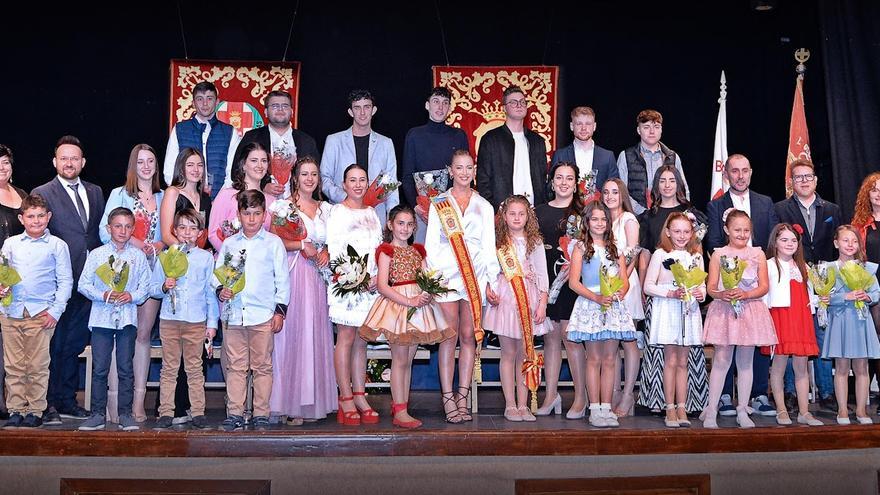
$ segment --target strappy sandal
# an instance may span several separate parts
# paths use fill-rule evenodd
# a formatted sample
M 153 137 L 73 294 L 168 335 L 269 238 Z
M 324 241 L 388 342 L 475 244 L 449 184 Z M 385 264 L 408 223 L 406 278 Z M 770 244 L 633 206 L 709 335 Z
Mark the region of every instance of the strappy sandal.
M 447 392 L 442 392 L 441 396 L 443 403 L 443 409 L 446 411 L 446 404 L 451 403 L 456 407 L 445 413 L 445 422 L 452 424 L 459 424 L 465 421 L 461 416 L 458 410 L 454 392 L 449 391 Z
M 457 406 L 459 414 L 462 417 L 463 421 L 472 421 L 473 419 L 472 415 L 468 411 L 467 403 L 469 399 L 470 387 L 464 387 L 458 386 L 459 393 L 456 402 L 464 401 L 464 405 Z M 461 394 L 461 390 L 465 390 L 466 394 Z
M 345 397 L 338 397 L 338 402 L 337 423 L 345 425 L 356 426 L 361 424 L 361 415 L 356 411 L 344 411 L 342 405 L 345 402 L 353 401 L 353 396 Z
M 379 414 L 375 410 L 368 406 L 366 409 L 360 409 L 355 402 L 355 406 L 358 410 L 360 414 L 361 418 L 361 422 L 364 424 L 379 424 Z M 353 396 L 363 396 L 365 401 L 367 394 L 363 391 L 359 392 L 353 392 Z

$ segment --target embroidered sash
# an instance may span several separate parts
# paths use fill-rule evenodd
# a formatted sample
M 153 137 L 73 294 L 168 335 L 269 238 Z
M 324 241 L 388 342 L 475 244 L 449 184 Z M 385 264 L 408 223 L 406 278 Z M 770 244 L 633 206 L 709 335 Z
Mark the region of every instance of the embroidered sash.
M 470 304 L 473 321 L 473 325 L 476 342 L 476 352 L 474 370 L 474 378 L 477 383 L 482 383 L 480 354 L 484 335 L 482 327 L 482 298 L 479 286 L 468 249 L 464 239 L 464 233 L 459 216 L 447 197 L 434 196 L 430 199 L 437 212 L 442 229 L 449 241 L 461 274 L 464 285 Z
M 522 372 L 527 386 L 531 392 L 531 410 L 534 414 L 537 410 L 537 391 L 541 381 L 541 368 L 543 364 L 543 355 L 538 355 L 534 347 L 533 332 L 533 324 L 524 277 L 524 273 L 514 247 L 509 244 L 497 249 L 497 256 L 505 277 L 510 283 L 516 302 L 522 329 L 522 335 L 525 351 L 525 359 L 522 366 Z

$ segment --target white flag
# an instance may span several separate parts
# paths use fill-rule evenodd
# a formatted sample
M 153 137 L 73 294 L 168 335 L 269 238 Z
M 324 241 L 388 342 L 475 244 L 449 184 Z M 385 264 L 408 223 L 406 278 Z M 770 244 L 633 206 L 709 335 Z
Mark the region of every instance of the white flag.
M 711 192 L 711 199 L 716 199 L 722 196 L 729 188 L 729 184 L 723 172 L 724 164 L 728 157 L 727 142 L 726 109 L 726 79 L 724 71 L 722 71 L 720 82 L 719 110 L 716 125 L 713 160 Z

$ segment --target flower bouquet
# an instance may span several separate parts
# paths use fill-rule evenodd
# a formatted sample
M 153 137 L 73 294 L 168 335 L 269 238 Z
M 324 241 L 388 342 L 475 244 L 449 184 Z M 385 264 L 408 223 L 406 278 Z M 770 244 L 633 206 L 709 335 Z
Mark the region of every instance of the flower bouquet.
M 603 296 L 613 296 L 623 287 L 624 283 L 623 279 L 620 277 L 619 268 L 617 264 L 613 262 L 603 263 L 600 267 L 600 294 Z M 603 305 L 600 310 L 603 314 L 607 311 L 608 306 Z
M 292 201 L 284 199 L 280 199 L 274 201 L 269 207 L 269 211 L 272 215 L 272 224 L 275 228 L 275 233 L 283 239 L 290 241 L 301 241 L 306 238 L 307 234 L 305 227 L 299 215 L 299 211 L 296 206 Z
M 729 290 L 738 286 L 742 279 L 744 271 L 747 266 L 747 262 L 736 256 L 730 257 L 721 254 L 720 261 L 720 274 L 723 286 L 725 290 Z M 737 318 L 742 312 L 742 302 L 737 299 L 731 299 L 731 304 Z
M 685 289 L 684 299 L 681 303 L 682 307 L 682 331 L 684 331 L 684 318 L 690 315 L 692 303 L 696 300 L 692 291 L 702 285 L 708 276 L 707 272 L 696 262 L 696 256 L 691 261 L 687 268 L 679 261 L 675 261 L 669 268 L 673 275 L 675 285 Z
M 4 254 L 0 253 L 0 286 L 10 289 L 13 286 L 21 282 L 21 278 L 17 271 L 10 264 L 10 259 Z M 13 295 L 11 290 L 8 290 L 7 294 L 0 301 L 3 306 L 8 306 L 12 303 Z
M 703 220 L 703 218 L 698 217 L 693 209 L 688 209 L 683 212 L 688 218 L 691 222 L 695 237 L 698 242 L 702 242 L 708 230 L 708 226 Z
M 245 276 L 246 250 L 242 248 L 236 256 L 229 251 L 224 254 L 222 265 L 214 270 L 214 274 L 223 288 L 231 289 L 234 297 L 245 288 L 246 281 Z M 221 318 L 223 321 L 228 322 L 231 312 L 231 301 L 227 301 L 224 305 L 223 312 Z
M 155 229 L 151 216 L 139 210 L 134 212 L 134 227 L 132 237 L 141 241 L 145 241 Z
M 838 269 L 841 275 L 850 291 L 862 290 L 866 290 L 872 286 L 874 282 L 874 276 L 866 270 L 864 264 L 855 260 L 848 260 Z M 864 300 L 858 300 L 853 302 L 857 311 L 859 319 L 863 320 L 868 318 L 868 310 Z
M 368 254 L 361 256 L 357 252 L 351 245 L 348 245 L 345 254 L 341 254 L 329 262 L 329 267 L 333 274 L 331 278 L 333 283 L 332 292 L 335 297 L 344 297 L 349 294 L 357 294 L 368 291 L 371 277 L 367 269 Z
M 436 270 L 424 270 L 420 269 L 416 272 L 415 281 L 421 290 L 433 296 L 439 295 L 443 295 L 451 291 L 446 287 L 445 282 L 441 274 Z M 407 310 L 407 321 L 409 321 L 418 308 L 412 307 Z
M 187 255 L 192 247 L 189 244 L 184 243 L 173 245 L 163 252 L 159 253 L 158 258 L 166 277 L 177 280 L 185 275 L 188 270 L 188 260 Z M 172 313 L 176 314 L 178 291 L 176 286 L 169 290 L 169 295 L 171 303 Z
M 386 200 L 388 194 L 398 189 L 400 183 L 395 180 L 390 176 L 386 174 L 381 174 L 372 181 L 365 194 L 363 201 L 365 206 L 375 207 Z
M 559 245 L 558 249 L 562 252 L 562 257 L 557 260 L 553 267 L 556 274 L 555 278 L 551 284 L 548 294 L 548 304 L 552 304 L 556 302 L 563 286 L 567 284 L 570 271 L 571 242 L 578 237 L 579 233 L 580 217 L 576 215 L 570 215 L 566 221 L 566 234 L 559 238 Z M 551 249 L 548 244 L 545 249 Z
M 582 199 L 584 203 L 599 199 L 601 194 L 597 189 L 596 181 L 597 177 L 596 171 L 592 170 L 580 175 L 578 179 L 578 186 Z
M 275 151 L 272 155 L 269 166 L 269 171 L 272 182 L 282 185 L 288 184 L 292 171 L 292 163 L 294 162 L 287 157 Z
M 237 216 L 232 219 L 223 220 L 223 221 L 216 231 L 217 236 L 221 242 L 237 233 L 241 230 L 241 222 Z
M 113 292 L 124 292 L 128 281 L 130 268 L 129 263 L 113 255 L 109 255 L 108 261 L 98 267 L 95 272 L 99 279 L 105 283 Z M 121 304 L 114 303 L 112 317 L 116 328 L 119 328 L 119 324 L 121 317 Z
M 412 173 L 418 195 L 417 198 L 417 205 L 428 211 L 430 206 L 430 198 L 434 197 L 448 189 L 449 175 L 446 169 Z
M 829 296 L 835 284 L 836 276 L 835 266 L 833 263 L 821 262 L 818 264 L 810 264 L 808 267 L 808 276 L 809 280 L 812 284 L 814 292 L 819 296 L 824 297 Z M 816 314 L 819 326 L 823 328 L 827 326 L 828 322 L 827 310 L 828 304 L 820 300 L 818 306 Z

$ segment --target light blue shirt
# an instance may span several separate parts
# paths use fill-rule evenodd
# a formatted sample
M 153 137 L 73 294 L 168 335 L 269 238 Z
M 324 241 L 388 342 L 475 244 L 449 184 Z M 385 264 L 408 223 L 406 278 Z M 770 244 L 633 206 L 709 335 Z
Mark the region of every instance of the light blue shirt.
M 78 291 L 92 302 L 88 325 L 91 331 L 95 327 L 115 329 L 120 329 L 129 325 L 137 325 L 137 305 L 142 304 L 149 296 L 149 288 L 151 273 L 146 257 L 141 250 L 134 248 L 130 243 L 126 243 L 121 250 L 116 249 L 115 244 L 111 242 L 91 251 L 88 256 L 78 283 Z M 129 263 L 129 274 L 125 289 L 132 296 L 132 302 L 118 306 L 104 302 L 104 293 L 111 289 L 94 273 L 98 267 L 108 262 L 111 255 Z
M 104 211 L 100 222 L 98 231 L 101 242 L 106 243 L 110 242 L 110 235 L 106 227 L 108 223 L 108 217 L 110 212 L 117 207 L 125 207 L 135 213 L 135 205 L 137 200 L 126 191 L 125 186 L 121 186 L 112 190 L 107 199 Z M 153 194 L 156 206 L 155 217 L 155 227 L 148 234 L 147 242 L 151 242 L 161 240 L 161 225 L 159 219 L 159 209 L 163 196 L 163 190 Z M 149 236 L 152 231 L 152 237 Z
M 71 295 L 73 284 L 71 263 L 67 244 L 59 238 L 52 236 L 47 228 L 41 237 L 33 238 L 24 233 L 8 238 L 2 246 L 2 252 L 21 277 L 22 281 L 12 287 L 12 303 L 7 307 L 0 306 L 0 310 L 7 316 L 13 318 L 23 318 L 25 308 L 31 317 L 45 310 L 56 320 L 60 318 Z
M 253 237 L 247 238 L 242 231 L 226 239 L 223 243 L 216 262 L 216 267 L 222 266 L 226 253 L 231 253 L 235 260 L 243 249 L 245 253 L 245 288 L 226 304 L 230 305 L 228 323 L 232 325 L 254 326 L 271 320 L 277 304 L 287 305 L 289 301 L 289 271 L 286 251 L 280 238 L 274 234 L 267 232 L 262 228 Z M 216 290 L 221 284 L 215 275 L 212 279 L 212 287 Z
M 161 264 L 157 262 L 152 273 L 150 296 L 162 299 L 160 318 L 164 320 L 182 321 L 190 323 L 199 323 L 207 321 L 206 328 L 217 328 L 217 321 L 219 317 L 219 306 L 216 294 L 211 284 L 213 278 L 214 262 L 213 256 L 206 251 L 197 247 L 192 247 L 187 255 L 188 267 L 186 274 L 177 280 L 176 291 L 176 311 L 172 311 L 172 304 L 170 295 L 163 291 L 163 285 L 167 277 Z

